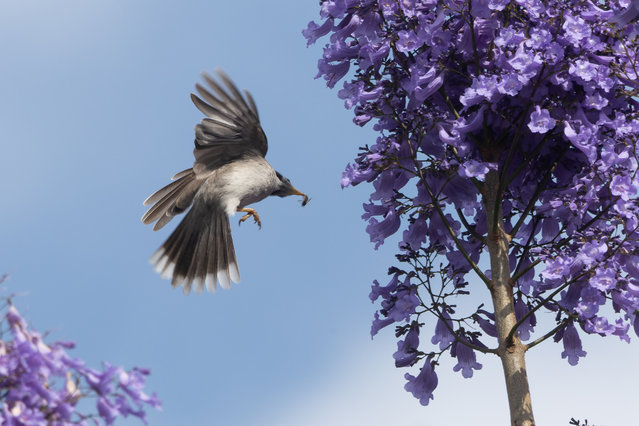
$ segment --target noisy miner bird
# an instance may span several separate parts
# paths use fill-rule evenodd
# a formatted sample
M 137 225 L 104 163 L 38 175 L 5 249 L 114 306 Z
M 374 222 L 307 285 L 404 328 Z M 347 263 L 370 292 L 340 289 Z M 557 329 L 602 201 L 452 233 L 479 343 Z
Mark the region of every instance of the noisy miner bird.
M 161 229 L 175 216 L 190 209 L 176 229 L 150 259 L 156 270 L 164 278 L 171 278 L 172 287 L 181 286 L 187 295 L 193 287 L 198 294 L 205 288 L 214 293 L 218 280 L 222 288 L 229 289 L 231 281 L 238 283 L 240 278 L 228 217 L 238 212 L 247 213 L 240 219 L 240 223 L 252 216 L 260 228 L 261 222 L 256 210 L 246 207 L 269 196 L 303 196 L 302 206 L 310 199 L 293 186 L 290 181 L 274 169 L 265 159 L 268 147 L 266 136 L 260 124 L 255 102 L 248 91 L 241 93 L 227 75 L 217 69 L 218 76 L 225 88 L 207 74 L 202 75 L 212 91 L 196 83 L 196 89 L 200 96 L 191 93 L 192 102 L 206 116 L 195 128 L 194 167 L 179 172 L 172 178 L 173 182 L 154 193 L 144 201 L 144 205 L 154 204 L 141 219 L 144 224 L 155 223 L 153 231 Z

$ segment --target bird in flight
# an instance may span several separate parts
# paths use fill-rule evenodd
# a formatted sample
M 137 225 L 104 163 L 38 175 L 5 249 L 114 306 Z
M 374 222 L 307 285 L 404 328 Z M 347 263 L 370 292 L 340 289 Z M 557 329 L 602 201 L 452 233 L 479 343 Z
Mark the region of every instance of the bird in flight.
M 192 103 L 206 116 L 195 128 L 194 167 L 182 171 L 173 176 L 173 182 L 156 191 L 144 201 L 144 205 L 153 204 L 141 219 L 144 224 L 155 223 L 153 231 L 161 229 L 176 215 L 189 211 L 167 240 L 150 259 L 156 271 L 164 278 L 170 278 L 173 287 L 181 286 L 186 295 L 192 288 L 200 294 L 206 286 L 208 291 L 215 292 L 218 281 L 222 288 L 229 289 L 231 281 L 238 283 L 240 278 L 228 217 L 238 212 L 245 213 L 240 223 L 251 217 L 261 228 L 261 222 L 258 213 L 248 206 L 270 196 L 303 196 L 302 206 L 307 204 L 309 197 L 295 188 L 288 179 L 275 170 L 265 159 L 268 147 L 266 136 L 260 124 L 256 105 L 248 90 L 241 93 L 226 74 L 217 69 L 218 77 L 225 87 L 204 72 L 203 77 L 209 88 L 196 84 L 197 95 L 191 94 Z

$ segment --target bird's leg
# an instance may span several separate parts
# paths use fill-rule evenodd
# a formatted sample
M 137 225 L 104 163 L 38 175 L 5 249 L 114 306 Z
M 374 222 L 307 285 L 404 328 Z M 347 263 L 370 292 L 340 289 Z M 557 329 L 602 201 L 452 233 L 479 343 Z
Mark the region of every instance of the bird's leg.
M 239 221 L 239 225 L 240 224 L 246 220 L 252 215 L 255 222 L 256 223 L 257 223 L 259 228 L 261 228 L 261 222 L 259 216 L 255 210 L 251 208 L 243 208 L 236 211 L 241 212 L 246 212 L 247 214 L 242 217 Z

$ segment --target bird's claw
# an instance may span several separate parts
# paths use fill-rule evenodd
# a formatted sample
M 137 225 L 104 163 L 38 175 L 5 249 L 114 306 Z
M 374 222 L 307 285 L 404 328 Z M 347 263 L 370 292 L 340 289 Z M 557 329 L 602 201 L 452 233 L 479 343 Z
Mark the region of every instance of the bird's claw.
M 253 209 L 245 208 L 247 209 L 237 209 L 239 210 L 237 211 L 244 212 L 248 213 L 241 218 L 240 219 L 238 225 L 240 224 L 252 216 L 255 222 L 258 226 L 258 229 L 261 229 L 261 221 L 257 212 Z

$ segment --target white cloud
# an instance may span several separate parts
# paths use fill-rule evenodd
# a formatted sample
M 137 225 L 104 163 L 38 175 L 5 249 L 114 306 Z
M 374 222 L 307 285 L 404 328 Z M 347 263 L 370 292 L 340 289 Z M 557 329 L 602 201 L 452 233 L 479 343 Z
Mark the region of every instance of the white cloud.
M 438 370 L 439 385 L 429 406 L 423 407 L 404 388 L 403 374 L 408 370 L 394 368 L 392 357 L 394 346 L 392 336 L 383 336 L 372 342 L 364 340 L 345 345 L 330 362 L 333 366 L 333 373 L 308 384 L 297 395 L 290 395 L 286 403 L 260 415 L 258 424 L 266 426 L 350 426 L 354 425 L 381 426 L 393 425 L 414 426 L 472 425 L 479 426 L 507 425 L 509 421 L 508 404 L 500 361 L 495 356 L 483 356 L 478 359 L 484 366 L 472 379 L 464 379 L 452 370 L 453 362 L 444 359 Z M 568 425 L 571 416 L 599 426 L 634 423 L 634 413 L 626 408 L 635 404 L 639 395 L 636 385 L 638 377 L 637 369 L 627 366 L 639 353 L 637 344 L 630 345 L 610 339 L 602 339 L 596 336 L 582 338 L 589 355 L 573 368 L 559 357 L 562 347 L 549 341 L 529 352 L 527 368 L 531 386 L 533 407 L 538 424 Z
M 354 425 L 383 426 L 399 424 L 403 426 L 430 426 L 450 424 L 466 424 L 481 425 L 508 424 L 507 404 L 501 376 L 494 376 L 483 371 L 474 379 L 467 380 L 452 372 L 452 364 L 445 363 L 440 374 L 440 384 L 429 406 L 424 407 L 409 393 L 403 389 L 405 382 L 403 376 L 408 370 L 394 368 L 392 356 L 395 342 L 389 337 L 384 336 L 371 342 L 363 340 L 347 346 L 332 360 L 334 371 L 331 375 L 318 379 L 316 383 L 304 387 L 311 390 L 291 397 L 286 404 L 261 417 L 260 424 L 270 426 L 350 426 Z M 493 357 L 481 360 L 492 372 L 500 374 L 498 360 Z M 491 394 L 490 400 L 481 396 Z

